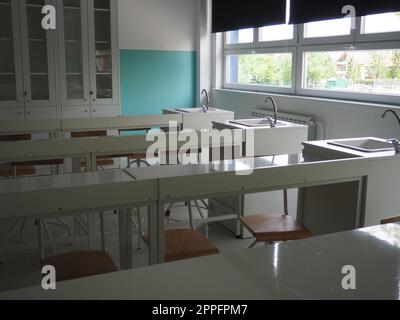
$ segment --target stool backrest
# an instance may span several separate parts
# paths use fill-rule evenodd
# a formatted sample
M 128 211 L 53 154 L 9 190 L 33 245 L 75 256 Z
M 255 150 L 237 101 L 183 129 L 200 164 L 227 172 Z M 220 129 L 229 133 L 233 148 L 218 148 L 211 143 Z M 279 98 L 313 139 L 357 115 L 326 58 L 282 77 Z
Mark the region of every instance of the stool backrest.
M 30 140 L 32 139 L 31 134 L 15 134 L 11 135 L 0 135 L 0 142 L 7 142 L 24 141 Z
M 398 217 L 395 217 L 384 219 L 381 221 L 381 224 L 399 223 L 400 223 L 400 216 L 396 216 Z
M 105 130 L 100 130 L 98 131 L 87 131 L 75 132 L 71 132 L 71 138 L 77 138 L 94 137 L 100 137 L 107 136 L 107 131 Z

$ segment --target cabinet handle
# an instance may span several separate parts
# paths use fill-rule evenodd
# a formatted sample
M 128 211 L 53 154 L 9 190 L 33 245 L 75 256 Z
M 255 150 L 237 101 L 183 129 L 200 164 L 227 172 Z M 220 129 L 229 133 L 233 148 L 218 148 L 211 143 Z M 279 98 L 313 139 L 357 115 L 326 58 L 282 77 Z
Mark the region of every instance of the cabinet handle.
M 19 112 L 16 114 L 21 115 L 22 115 L 22 112 Z
M 89 111 L 86 109 L 85 112 L 86 113 Z
M 96 109 L 94 109 L 93 111 L 95 114 L 96 110 Z
M 24 91 L 24 95 L 25 97 L 29 94 L 28 93 L 27 91 Z
M 90 91 L 90 95 L 93 95 L 94 93 L 94 91 Z
M 28 115 L 29 115 L 32 113 L 30 112 L 25 113 Z

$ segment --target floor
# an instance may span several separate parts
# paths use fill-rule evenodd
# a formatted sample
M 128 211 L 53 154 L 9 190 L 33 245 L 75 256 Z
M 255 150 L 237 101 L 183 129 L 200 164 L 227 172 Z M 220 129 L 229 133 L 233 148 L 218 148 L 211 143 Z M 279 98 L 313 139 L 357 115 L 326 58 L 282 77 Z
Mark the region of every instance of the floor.
M 25 237 L 28 242 L 32 242 L 31 246 L 16 246 L 11 250 L 5 250 L 5 263 L 0 265 L 0 291 L 3 291 L 37 285 L 40 284 L 41 277 L 39 264 L 37 244 L 36 239 L 37 235 L 35 226 L 31 224 L 26 226 L 25 231 Z M 248 247 L 252 241 L 252 239 L 239 240 L 229 231 L 217 224 L 212 224 L 209 228 L 209 239 L 223 252 L 244 249 Z M 117 215 L 110 213 L 105 217 L 107 237 L 107 248 L 117 266 L 119 262 L 117 224 Z M 137 248 L 137 241 L 138 237 L 134 235 L 134 246 L 133 263 L 135 268 L 139 267 L 146 266 L 148 262 L 148 251 L 145 243 L 140 251 Z M 56 247 L 57 253 L 61 253 L 76 250 L 87 250 L 87 241 L 83 240 L 70 244 L 63 244 Z M 174 209 L 171 217 L 177 220 L 187 220 L 187 208 L 183 207 L 179 207 Z M 50 226 L 52 234 L 56 237 L 61 235 L 66 232 L 57 226 Z M 16 234 L 13 241 L 20 241 L 20 235 Z M 0 227 L 0 234 L 4 234 L 5 225 Z M 203 232 L 203 226 L 198 229 Z M 66 222 L 70 224 L 71 220 Z M 136 229 L 132 232 L 136 233 Z

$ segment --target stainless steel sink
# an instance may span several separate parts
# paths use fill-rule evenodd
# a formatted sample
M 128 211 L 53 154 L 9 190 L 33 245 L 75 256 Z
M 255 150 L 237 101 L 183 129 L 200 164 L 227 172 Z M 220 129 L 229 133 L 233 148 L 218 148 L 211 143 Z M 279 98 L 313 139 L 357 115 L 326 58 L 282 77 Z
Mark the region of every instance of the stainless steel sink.
M 231 121 L 229 123 L 236 124 L 248 127 L 270 127 L 270 122 L 268 119 L 264 118 L 260 119 L 248 119 Z M 287 126 L 287 123 L 279 121 L 278 121 L 276 125 L 278 127 Z
M 334 145 L 363 152 L 379 152 L 390 151 L 394 150 L 393 144 L 385 141 L 371 138 L 366 138 L 368 139 L 362 138 L 364 139 L 343 140 L 331 141 L 327 143 L 333 145 Z
M 198 108 L 178 108 L 174 110 L 185 113 L 205 113 L 202 107 Z M 206 113 L 219 112 L 221 112 L 217 109 L 213 108 L 209 108 L 207 112 Z

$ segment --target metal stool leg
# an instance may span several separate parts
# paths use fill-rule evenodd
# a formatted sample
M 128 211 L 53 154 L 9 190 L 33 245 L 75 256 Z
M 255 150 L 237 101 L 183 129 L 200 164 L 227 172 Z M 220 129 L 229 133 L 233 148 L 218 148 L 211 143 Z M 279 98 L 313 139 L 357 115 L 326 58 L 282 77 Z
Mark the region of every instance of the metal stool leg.
M 289 215 L 288 204 L 288 190 L 286 189 L 283 190 L 284 200 L 284 211 L 285 215 Z
M 257 240 L 253 240 L 255 241 L 248 247 L 250 248 L 254 248 L 257 244 Z
M 102 211 L 99 215 L 100 221 L 101 245 L 103 251 L 107 251 L 106 242 L 105 224 L 104 219 L 104 214 Z
M 36 222 L 38 230 L 38 246 L 40 259 L 44 259 L 45 257 L 45 252 L 43 242 L 43 229 L 42 222 L 41 220 L 37 220 Z
M 19 220 L 18 222 L 15 223 L 8 232 L 0 244 L 0 262 L 2 265 L 5 261 L 5 259 L 4 254 L 2 249 L 7 242 L 11 237 L 19 226 L 20 224 Z
M 138 208 L 137 211 L 138 229 L 138 249 L 139 251 L 142 247 L 142 240 L 143 232 L 142 219 L 141 208 Z
M 52 235 L 51 235 L 47 222 L 44 220 L 43 219 L 42 224 L 44 227 L 48 240 L 52 243 L 51 246 L 52 251 L 55 256 L 56 253 L 55 244 L 54 244 Z
M 193 216 L 193 212 L 192 208 L 191 201 L 188 201 L 188 205 L 189 217 L 189 221 L 191 229 L 194 230 L 196 229 L 194 223 Z

